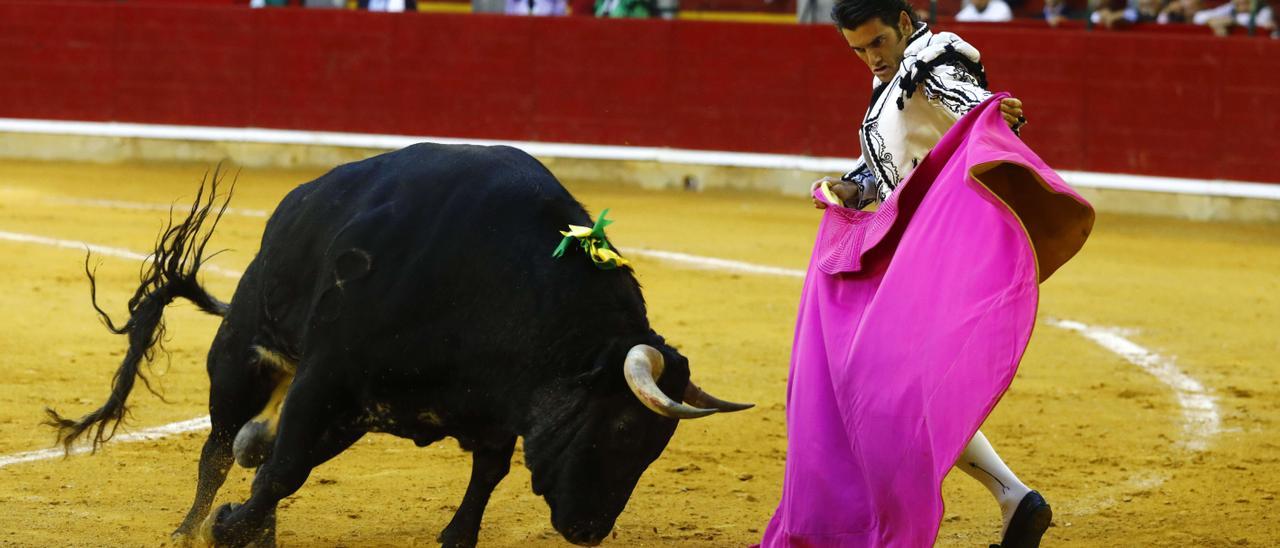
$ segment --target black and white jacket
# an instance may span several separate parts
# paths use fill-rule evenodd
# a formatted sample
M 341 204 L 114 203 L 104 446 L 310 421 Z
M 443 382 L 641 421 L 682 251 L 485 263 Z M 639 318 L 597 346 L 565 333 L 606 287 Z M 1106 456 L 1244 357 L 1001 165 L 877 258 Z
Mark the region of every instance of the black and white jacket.
M 843 176 L 843 180 L 857 183 L 862 190 L 860 195 L 847 201 L 847 205 L 861 209 L 876 201 L 884 201 L 958 119 L 992 95 L 986 88 L 986 80 L 978 51 L 950 32 L 931 33 L 925 23 L 917 23 L 915 32 L 910 36 L 903 61 L 893 79 L 885 84 L 873 78 L 873 94 L 859 131 L 862 156 L 856 161 L 854 169 Z

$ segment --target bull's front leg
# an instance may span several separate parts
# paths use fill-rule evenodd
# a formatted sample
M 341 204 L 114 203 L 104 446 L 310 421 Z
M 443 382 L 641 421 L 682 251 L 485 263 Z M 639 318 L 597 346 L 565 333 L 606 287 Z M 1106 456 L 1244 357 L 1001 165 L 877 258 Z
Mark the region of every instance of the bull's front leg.
M 473 453 L 473 467 L 469 484 L 462 502 L 451 521 L 437 538 L 445 548 L 464 547 L 472 547 L 476 545 L 484 510 L 493 490 L 508 473 L 516 441 L 514 436 L 499 446 L 477 448 Z

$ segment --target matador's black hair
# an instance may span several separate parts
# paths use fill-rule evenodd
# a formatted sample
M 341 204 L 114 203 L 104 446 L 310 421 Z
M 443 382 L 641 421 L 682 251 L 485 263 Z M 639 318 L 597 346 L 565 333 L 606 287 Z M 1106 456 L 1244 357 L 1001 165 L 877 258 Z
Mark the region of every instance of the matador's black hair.
M 906 0 L 838 0 L 833 7 L 831 13 L 831 18 L 839 28 L 853 30 L 876 17 L 886 25 L 897 28 L 900 13 L 905 11 L 909 16 L 913 25 L 918 22 L 918 18 L 912 5 Z

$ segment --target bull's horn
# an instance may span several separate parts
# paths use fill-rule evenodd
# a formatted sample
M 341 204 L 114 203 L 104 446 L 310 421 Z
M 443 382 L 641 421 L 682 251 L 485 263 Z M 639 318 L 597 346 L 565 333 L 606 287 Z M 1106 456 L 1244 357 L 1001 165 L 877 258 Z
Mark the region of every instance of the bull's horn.
M 690 380 L 686 388 L 683 398 L 685 403 L 701 408 L 709 408 L 724 412 L 732 412 L 744 410 L 754 407 L 754 403 L 738 403 L 725 401 L 705 392 Z
M 676 402 L 667 396 L 658 386 L 655 380 L 660 377 L 664 368 L 664 359 L 659 351 L 651 346 L 640 344 L 631 348 L 626 357 L 624 365 L 624 377 L 633 392 L 642 404 L 659 415 L 675 419 L 690 419 L 703 417 L 718 412 L 718 409 L 704 409 Z

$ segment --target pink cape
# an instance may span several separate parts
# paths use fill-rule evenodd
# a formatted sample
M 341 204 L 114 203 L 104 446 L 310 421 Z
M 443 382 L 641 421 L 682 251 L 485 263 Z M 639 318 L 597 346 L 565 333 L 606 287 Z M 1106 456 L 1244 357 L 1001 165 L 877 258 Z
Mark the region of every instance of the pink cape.
M 928 546 L 935 541 L 943 512 L 940 484 L 966 445 L 1008 387 L 1032 333 L 1037 308 L 1038 285 L 1079 250 L 1093 226 L 1094 210 L 1010 131 L 999 112 L 1000 93 L 959 120 L 876 213 L 834 206 L 825 210 L 802 293 L 787 392 L 788 450 L 782 499 L 763 537 L 763 546 Z

